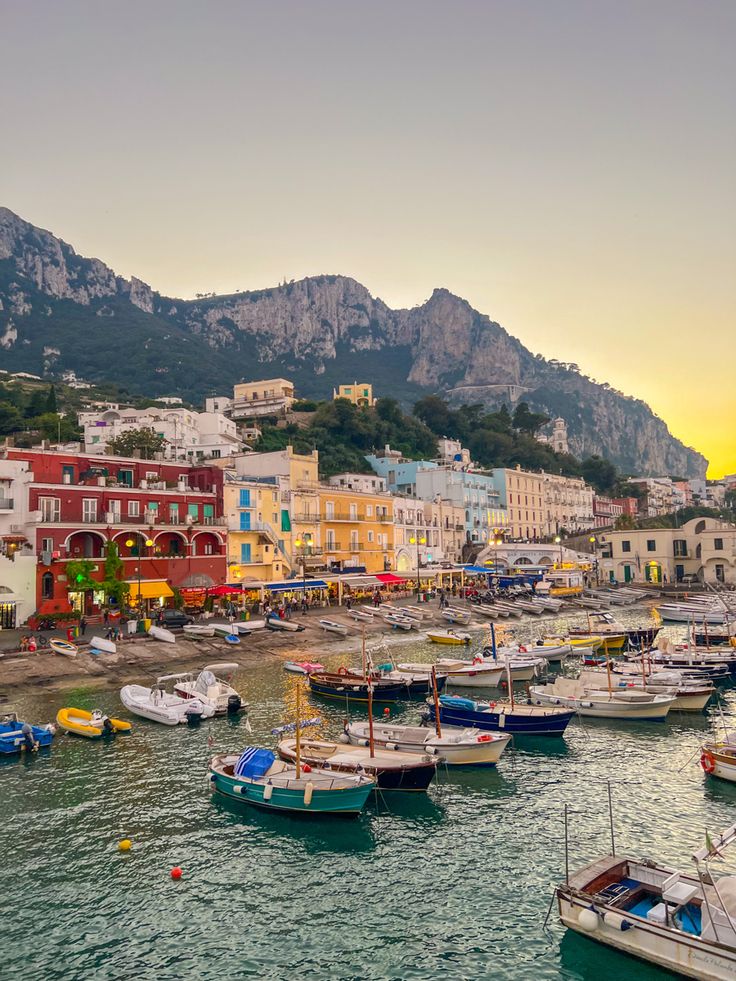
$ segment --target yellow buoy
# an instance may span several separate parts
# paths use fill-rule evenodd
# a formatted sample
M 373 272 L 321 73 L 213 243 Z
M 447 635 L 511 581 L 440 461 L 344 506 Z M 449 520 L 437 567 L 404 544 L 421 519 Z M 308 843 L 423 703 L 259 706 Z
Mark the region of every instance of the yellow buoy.
M 128 851 L 132 848 L 132 843 L 130 839 L 124 839 L 119 842 L 118 849 L 121 851 Z

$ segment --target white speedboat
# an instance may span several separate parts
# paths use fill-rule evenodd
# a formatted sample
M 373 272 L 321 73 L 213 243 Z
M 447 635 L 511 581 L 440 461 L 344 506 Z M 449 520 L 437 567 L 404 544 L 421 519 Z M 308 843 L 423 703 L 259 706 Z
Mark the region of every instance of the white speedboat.
M 438 755 L 448 766 L 495 766 L 512 737 L 504 734 L 491 734 L 475 728 L 442 725 L 438 736 L 434 727 L 373 723 L 374 744 L 379 748 L 417 754 Z M 370 737 L 370 724 L 366 722 L 349 722 L 345 728 L 345 736 L 352 745 L 368 746 Z
M 185 636 L 193 638 L 202 637 L 206 638 L 215 636 L 215 630 L 214 626 L 207 624 L 188 624 L 183 626 L 183 632 Z
M 176 636 L 168 629 L 153 624 L 149 629 L 148 632 L 150 636 L 159 641 L 170 643 L 176 643 Z
M 636 859 L 621 855 L 606 855 L 569 875 L 556 891 L 560 919 L 565 926 L 589 938 L 665 969 L 675 975 L 706 981 L 732 981 L 736 974 L 736 876 L 722 873 L 710 863 L 736 841 L 736 824 L 714 839 L 706 834 L 706 845 L 693 855 L 696 875 L 689 874 L 646 858 Z
M 652 721 L 664 721 L 675 700 L 674 694 L 656 694 L 627 688 L 623 689 L 599 687 L 592 687 L 583 680 L 557 676 L 552 684 L 530 687 L 529 694 L 534 704 L 562 706 L 578 712 L 581 716 L 623 721 L 647 720 Z
M 320 619 L 319 624 L 323 630 L 343 636 L 348 636 L 348 629 L 345 625 L 333 620 L 327 619 Z
M 183 699 L 197 699 L 205 705 L 212 708 L 214 714 L 237 714 L 244 706 L 241 696 L 230 684 L 233 675 L 239 666 L 236 662 L 207 664 L 196 676 L 194 672 L 186 672 L 174 677 L 174 693 Z
M 179 724 L 197 721 L 202 718 L 211 718 L 214 714 L 214 710 L 197 699 L 187 698 L 166 691 L 165 686 L 167 682 L 177 679 L 178 675 L 160 677 L 152 688 L 136 685 L 127 685 L 120 690 L 120 697 L 123 705 L 132 713 L 155 722 L 173 726 Z

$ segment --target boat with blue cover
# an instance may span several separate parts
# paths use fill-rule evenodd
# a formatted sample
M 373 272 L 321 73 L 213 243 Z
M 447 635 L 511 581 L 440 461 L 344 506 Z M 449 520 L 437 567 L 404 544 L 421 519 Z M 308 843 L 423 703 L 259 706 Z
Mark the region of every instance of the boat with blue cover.
M 11 755 L 26 752 L 34 752 L 40 748 L 46 748 L 50 746 L 55 732 L 53 725 L 45 726 L 32 725 L 19 720 L 16 713 L 8 713 L 0 718 L 0 755 Z
M 375 780 L 364 774 L 343 773 L 329 770 L 313 770 L 299 762 L 295 765 L 279 760 L 270 749 L 249 747 L 241 755 L 229 754 L 215 756 L 210 763 L 210 781 L 214 790 L 225 797 L 246 802 L 268 810 L 321 814 L 357 815 L 362 810 L 375 786 Z
M 462 697 L 444 695 L 439 697 L 439 717 L 442 724 L 473 727 L 490 731 L 501 731 L 514 735 L 551 736 L 562 736 L 568 724 L 576 713 L 567 709 L 550 706 L 539 706 L 507 701 L 478 701 Z M 429 717 L 433 722 L 437 714 L 432 700 L 428 700 Z

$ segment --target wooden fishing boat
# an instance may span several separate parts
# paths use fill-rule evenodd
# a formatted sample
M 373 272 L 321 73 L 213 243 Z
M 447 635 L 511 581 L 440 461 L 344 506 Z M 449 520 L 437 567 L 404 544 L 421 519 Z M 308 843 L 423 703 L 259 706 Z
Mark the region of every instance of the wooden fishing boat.
M 715 685 L 709 679 L 686 677 L 683 672 L 674 670 L 655 671 L 640 659 L 639 664 L 628 662 L 612 664 L 611 669 L 617 685 L 639 686 L 650 692 L 660 692 L 671 691 L 675 693 L 675 701 L 671 709 L 678 711 L 702 712 L 716 691 Z M 593 672 L 587 670 L 585 675 L 598 674 L 602 676 L 606 673 L 600 669 Z
M 347 669 L 341 669 L 337 673 L 319 672 L 309 675 L 309 691 L 314 694 L 343 701 L 367 703 L 369 695 L 369 684 L 373 686 L 373 700 L 377 702 L 394 702 L 405 699 L 407 694 L 405 681 L 371 680 L 366 677 L 349 676 Z
M 732 825 L 714 841 L 706 834 L 706 846 L 693 854 L 696 874 L 692 875 L 655 862 L 648 858 L 637 859 L 613 854 L 606 855 L 567 876 L 565 882 L 557 887 L 556 894 L 560 919 L 565 926 L 584 936 L 661 967 L 676 975 L 707 981 L 732 981 L 736 974 L 736 875 L 718 874 L 709 861 L 720 856 L 736 839 L 736 825 Z
M 537 644 L 510 646 L 506 645 L 499 647 L 499 651 L 505 656 L 513 658 L 534 658 L 541 659 L 546 663 L 556 663 L 560 664 L 568 658 L 572 652 L 572 647 L 568 644 L 537 643 Z
M 471 615 L 468 611 L 454 607 L 447 607 L 441 611 L 441 617 L 449 622 L 467 626 L 470 623 Z
M 12 755 L 27 752 L 33 752 L 50 746 L 56 730 L 53 725 L 42 726 L 26 723 L 18 719 L 16 712 L 9 712 L 0 717 L 0 755 Z
M 608 688 L 595 686 L 581 678 L 575 679 L 557 676 L 551 684 L 530 687 L 529 695 L 534 704 L 566 707 L 583 716 L 618 721 L 664 721 L 675 700 L 674 694 L 651 693 L 631 688 L 619 689 L 610 684 Z
M 173 632 L 163 627 L 152 624 L 148 631 L 150 636 L 159 641 L 170 643 L 176 643 L 176 637 Z
M 352 619 L 359 622 L 374 622 L 374 616 L 372 612 L 362 609 L 351 609 L 346 612 Z
M 52 638 L 49 642 L 49 646 L 54 653 L 69 657 L 76 657 L 78 654 L 78 647 L 70 642 L 57 638 Z
M 392 681 L 398 683 L 403 683 L 405 687 L 405 698 L 419 698 L 424 699 L 431 689 L 431 674 L 427 671 L 421 671 L 417 672 L 400 668 L 391 663 L 378 665 L 375 669 L 368 668 L 371 678 L 378 680 Z M 444 687 L 449 676 L 445 673 L 439 673 L 437 677 L 437 683 L 440 689 Z M 356 670 L 349 670 L 348 677 L 363 678 L 363 672 Z
M 353 773 L 366 773 L 376 781 L 376 787 L 383 791 L 425 791 L 434 777 L 440 760 L 436 755 L 410 753 L 359 745 L 348 745 L 338 742 L 301 738 L 301 758 L 315 769 L 327 768 L 330 772 Z M 284 761 L 293 762 L 296 758 L 296 738 L 288 738 L 278 743 L 278 754 Z
M 435 730 L 424 725 L 412 726 L 374 723 L 374 740 L 377 747 L 390 751 L 437 756 L 448 766 L 495 766 L 512 738 L 508 734 L 492 734 L 470 727 L 442 726 L 440 736 Z M 369 722 L 349 722 L 345 728 L 345 733 L 350 744 L 364 747 L 369 745 Z
M 285 661 L 283 667 L 286 672 L 306 675 L 325 671 L 324 667 L 321 663 L 304 661 L 299 662 L 289 661 Z
M 471 641 L 471 635 L 460 631 L 449 629 L 447 630 L 432 630 L 427 632 L 425 636 L 430 642 L 440 644 L 455 646 L 468 645 Z
M 552 736 L 561 736 L 576 713 L 565 708 L 554 706 L 544 707 L 523 703 L 502 700 L 496 701 L 478 701 L 463 697 L 443 695 L 439 700 L 439 717 L 442 724 L 473 727 L 486 731 L 500 731 L 511 735 Z M 436 716 L 434 704 L 429 700 L 428 707 L 430 721 L 434 721 Z
M 400 629 L 406 631 L 417 628 L 418 624 L 418 621 L 400 614 L 391 614 L 385 617 L 385 622 L 389 624 L 395 629 Z
M 736 734 L 731 733 L 721 740 L 708 740 L 701 746 L 700 765 L 704 773 L 731 782 L 736 782 Z
M 234 662 L 206 664 L 199 673 L 184 672 L 177 676 L 171 676 L 174 683 L 174 693 L 183 699 L 197 699 L 207 706 L 212 707 L 214 715 L 236 715 L 246 707 L 239 692 L 230 685 L 233 676 L 240 666 Z
M 267 810 L 293 812 L 316 815 L 358 815 L 363 809 L 374 787 L 374 780 L 366 774 L 346 773 L 293 765 L 277 759 L 271 750 L 248 746 L 242 754 L 226 754 L 215 756 L 210 763 L 210 779 L 212 788 L 220 795 L 254 805 Z
M 132 728 L 131 723 L 115 718 L 111 718 L 97 710 L 92 712 L 72 707 L 66 707 L 59 710 L 57 714 L 57 722 L 59 727 L 72 734 L 94 739 L 107 735 L 113 735 L 118 732 L 129 732 Z
M 398 669 L 403 672 L 430 675 L 433 667 L 439 672 L 446 674 L 448 683 L 457 687 L 496 687 L 504 673 L 504 669 L 493 661 L 486 661 L 478 656 L 472 662 L 459 659 L 439 659 L 434 666 L 420 662 L 404 662 L 397 665 Z

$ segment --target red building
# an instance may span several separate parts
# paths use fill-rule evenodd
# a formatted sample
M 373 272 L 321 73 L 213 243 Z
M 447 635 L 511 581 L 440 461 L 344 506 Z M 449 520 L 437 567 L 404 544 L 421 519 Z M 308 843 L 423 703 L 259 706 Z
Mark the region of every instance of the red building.
M 639 504 L 638 498 L 631 496 L 615 499 L 614 498 L 614 503 L 621 506 L 623 515 L 634 517 L 638 516 Z
M 90 578 L 102 579 L 107 542 L 115 541 L 124 564 L 124 578 L 131 584 L 130 599 L 135 604 L 139 595 L 154 602 L 172 595 L 171 587 L 204 588 L 226 581 L 226 523 L 222 515 L 222 471 L 215 467 L 193 466 L 184 463 L 9 448 L 7 458 L 28 461 L 34 477 L 28 488 L 30 520 L 26 535 L 40 557 L 37 574 L 37 609 L 40 614 L 68 612 L 71 607 L 93 614 L 105 600 L 97 591 L 76 592 L 66 576 L 66 562 L 79 559 L 101 560 Z
M 616 521 L 623 513 L 623 509 L 619 501 L 606 497 L 596 495 L 593 500 L 593 506 L 594 524 L 596 528 L 610 527 L 614 525 Z

